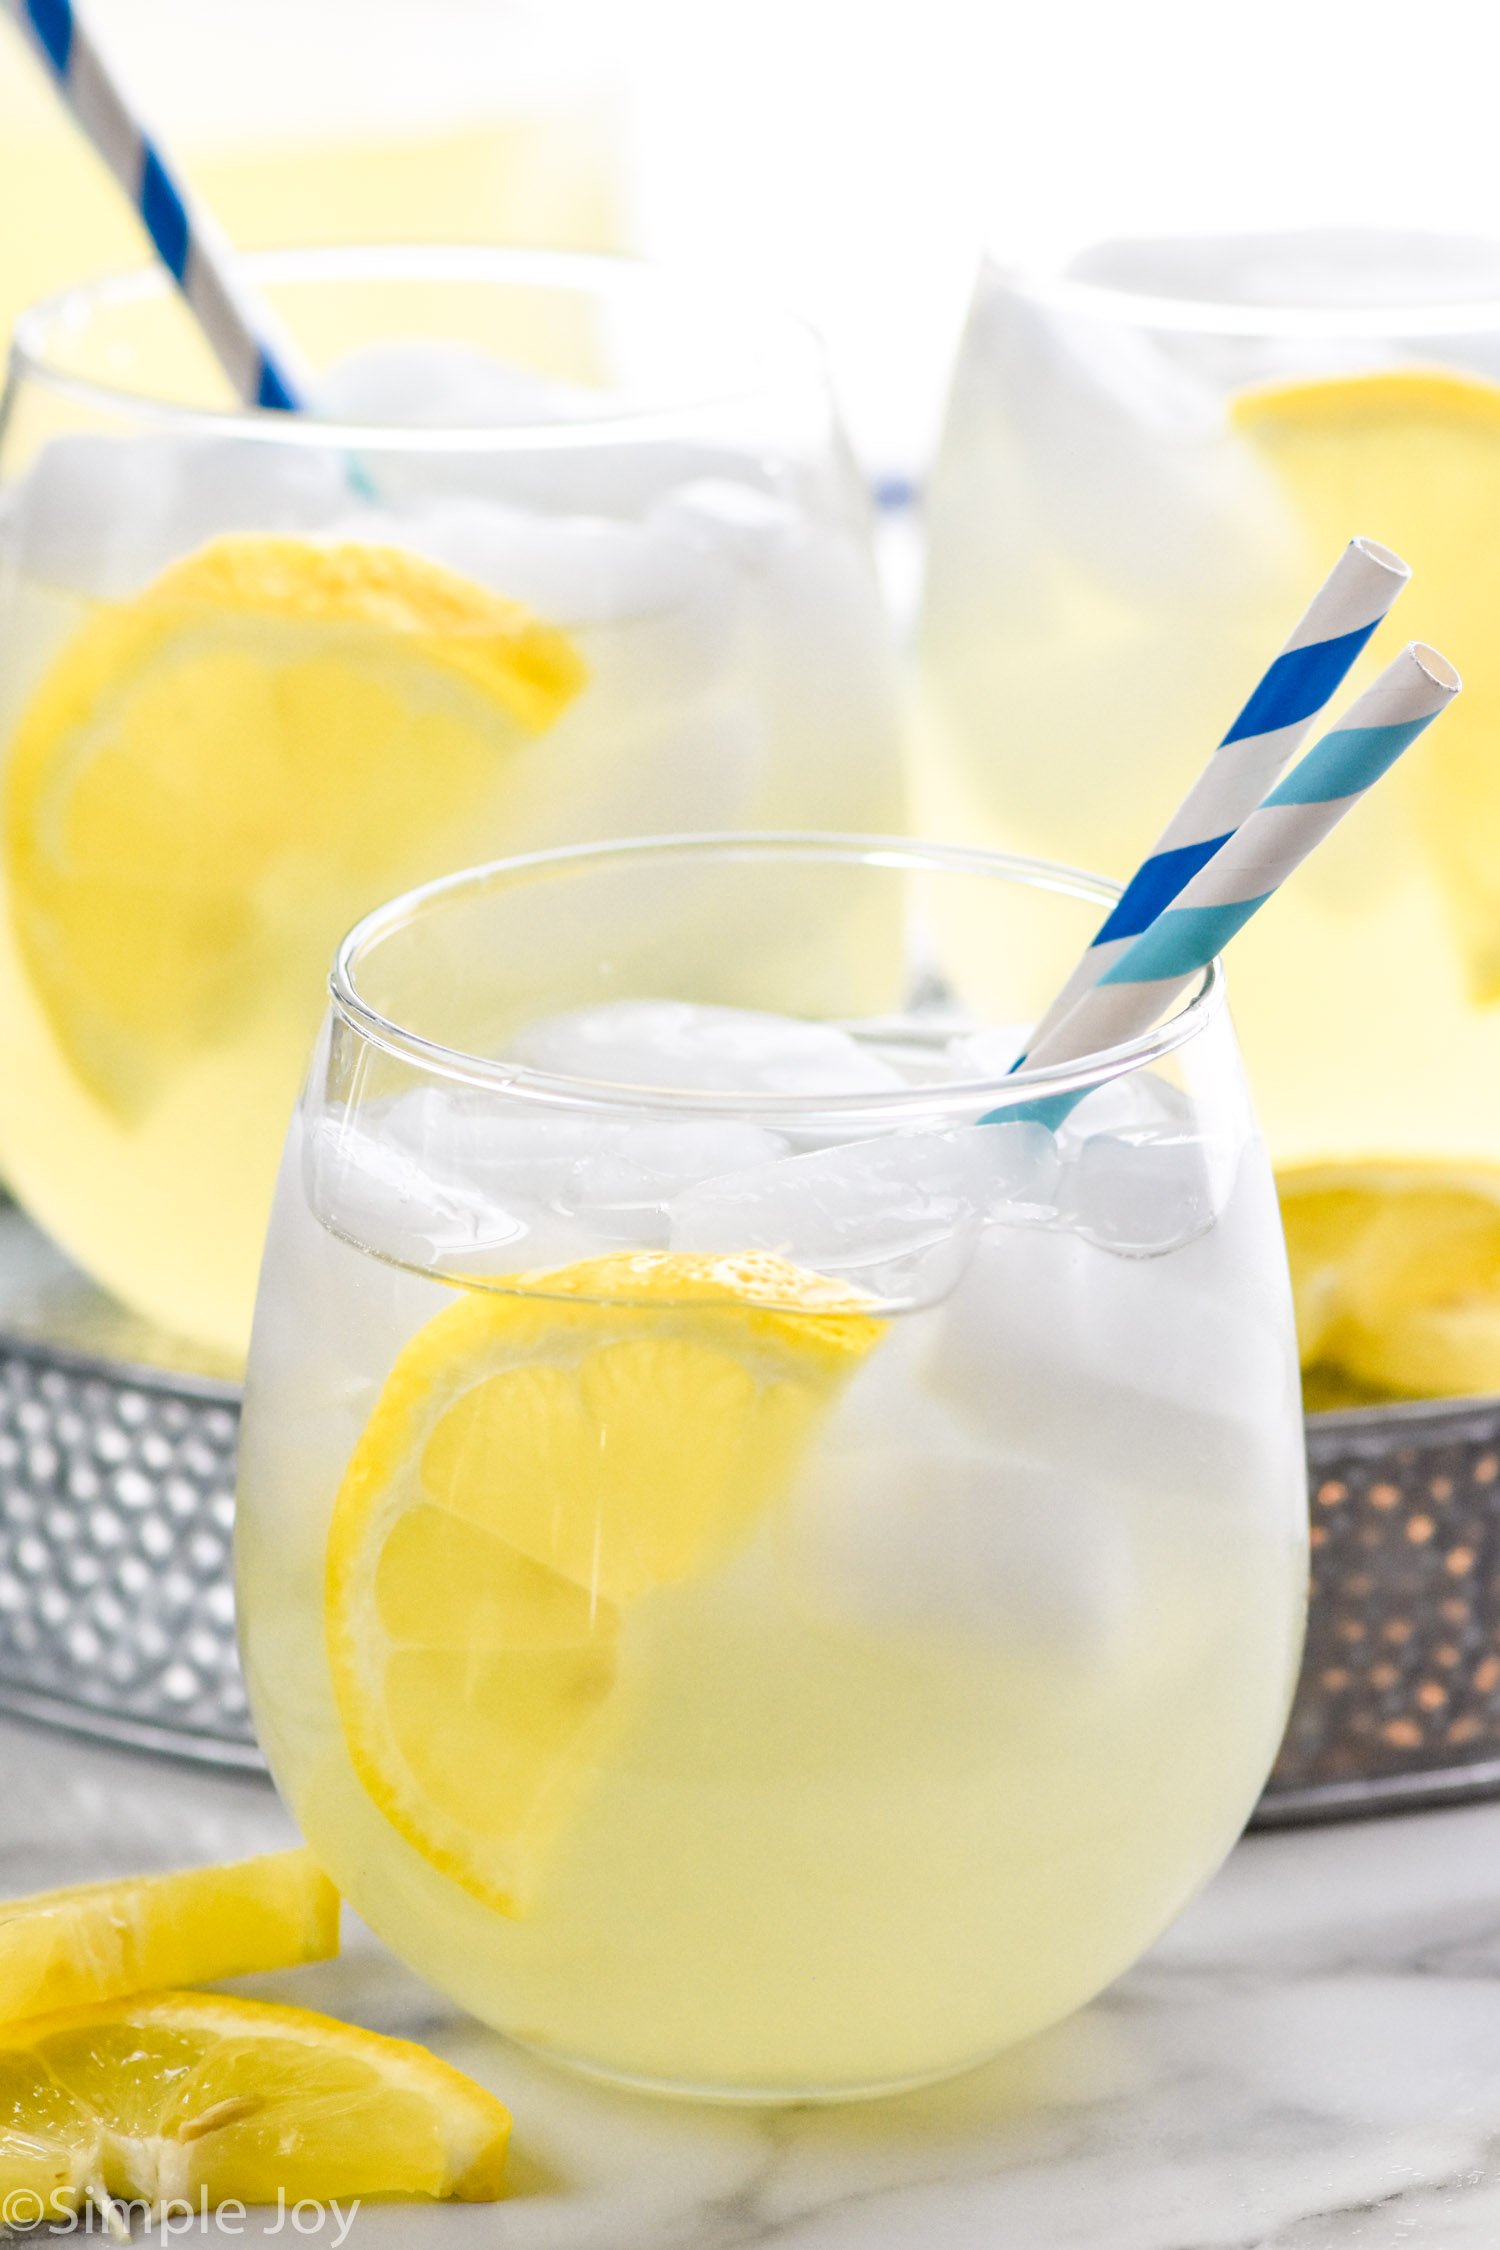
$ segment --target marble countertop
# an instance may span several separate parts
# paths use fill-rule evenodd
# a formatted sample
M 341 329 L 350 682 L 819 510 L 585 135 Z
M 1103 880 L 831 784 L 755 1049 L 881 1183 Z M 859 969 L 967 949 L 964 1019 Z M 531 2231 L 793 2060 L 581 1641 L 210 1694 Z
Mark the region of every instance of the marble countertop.
M 496 2089 L 514 2112 L 513 2198 L 497 2207 L 365 2207 L 347 2234 L 351 2250 L 877 2250 L 1495 2250 L 1500 2241 L 1500 1804 L 1253 1837 L 1241 1845 L 1209 1890 L 1139 1968 L 1079 2018 L 987 2068 L 940 2088 L 865 2106 L 763 2112 L 683 2106 L 614 2093 L 539 2064 L 461 2016 L 354 1927 L 341 1961 L 244 1986 L 426 2042 Z M 10 1894 L 97 1875 L 275 1848 L 291 1831 L 268 1787 L 0 1721 L 0 1877 Z M 236 2239 L 275 2238 L 277 2216 L 249 2214 Z

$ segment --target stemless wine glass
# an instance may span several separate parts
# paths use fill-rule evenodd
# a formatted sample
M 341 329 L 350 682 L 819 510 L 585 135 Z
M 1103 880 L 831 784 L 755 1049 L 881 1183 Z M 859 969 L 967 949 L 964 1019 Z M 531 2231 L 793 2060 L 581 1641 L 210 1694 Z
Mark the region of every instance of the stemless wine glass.
M 1500 245 L 1417 236 L 1311 232 L 1264 237 L 1124 242 L 1093 249 L 1061 275 L 980 274 L 929 498 L 930 564 L 922 642 L 921 823 L 934 831 L 1128 873 L 1148 848 L 1351 535 L 1391 543 L 1414 569 L 1395 624 L 1452 652 L 1466 689 L 1452 720 L 1339 833 L 1236 951 L 1236 1014 L 1268 1139 L 1307 1233 L 1301 1310 L 1312 1398 L 1334 1405 L 1427 1391 L 1500 1390 L 1500 1172 L 1500 859 L 1500 763 L 1493 754 L 1500 672 L 1492 615 L 1500 585 L 1493 526 L 1500 499 Z M 1435 1230 L 1454 1244 L 1446 1281 L 1430 1255 Z M 1384 1237 L 1364 1260 L 1366 1217 Z
M 503 862 L 419 889 L 365 919 L 337 954 L 330 1012 L 287 1146 L 266 1253 L 248 1380 L 237 1537 L 241 1643 L 261 1740 L 292 1812 L 338 1886 L 402 1957 L 486 2020 L 555 2057 L 656 2089 L 771 2099 L 867 2093 L 956 2071 L 1078 2006 L 1135 1958 L 1223 1857 L 1252 1804 L 1281 1734 L 1300 1641 L 1305 1579 L 1304 1477 L 1284 1248 L 1216 971 L 1160 1030 L 1026 1086 L 1077 1103 L 1054 1132 L 1005 1076 L 1021 1036 L 1099 918 L 1107 887 L 1053 867 L 895 841 L 789 836 L 646 840 Z
M 93 1276 L 164 1328 L 233 1356 L 243 1352 L 277 1152 L 319 1010 L 326 962 L 342 930 L 391 891 L 499 851 L 654 829 L 900 821 L 892 658 L 867 545 L 863 498 L 840 437 L 817 346 L 796 324 L 623 262 L 524 252 L 397 250 L 294 253 L 246 261 L 309 366 L 319 418 L 234 411 L 168 281 L 153 273 L 82 290 L 31 313 L 18 328 L 0 438 L 0 882 L 0 1161 L 18 1197 Z

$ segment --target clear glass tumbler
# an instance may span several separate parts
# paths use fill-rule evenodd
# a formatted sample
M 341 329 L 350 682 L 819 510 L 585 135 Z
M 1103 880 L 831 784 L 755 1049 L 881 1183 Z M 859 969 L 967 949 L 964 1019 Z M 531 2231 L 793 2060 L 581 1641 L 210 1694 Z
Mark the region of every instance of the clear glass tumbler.
M 1500 760 L 1500 646 L 1491 623 L 1500 581 L 1492 526 L 1500 503 L 1500 245 L 1418 236 L 1311 234 L 1112 243 L 1051 278 L 983 271 L 965 335 L 929 501 L 930 563 L 922 637 L 921 824 L 930 830 L 1128 874 L 1152 842 L 1347 539 L 1361 533 L 1395 546 L 1415 571 L 1388 630 L 1434 641 L 1460 666 L 1466 691 L 1450 720 L 1351 818 L 1235 949 L 1235 1013 L 1268 1139 L 1284 1183 L 1311 1397 L 1335 1405 L 1413 1393 L 1500 1389 Z M 1351 679 L 1351 696 L 1389 651 L 1388 638 Z
M 816 343 L 795 323 L 623 262 L 517 251 L 296 252 L 248 262 L 311 372 L 318 418 L 234 410 L 170 286 L 153 273 L 85 289 L 30 313 L 18 327 L 0 432 L 0 1163 L 18 1197 L 95 1278 L 163 1328 L 236 1359 L 243 1353 L 277 1153 L 320 1009 L 327 959 L 350 922 L 396 890 L 484 856 L 585 838 L 701 826 L 900 825 L 894 661 L 867 545 L 864 497 L 847 458 Z
M 289 1806 L 332 1878 L 394 1950 L 476 2014 L 554 2057 L 661 2090 L 788 2100 L 874 2091 L 957 2071 L 1074 2009 L 1133 1961 L 1224 1856 L 1278 1745 L 1299 1651 L 1305 1582 L 1305 1494 L 1289 1292 L 1270 1172 L 1247 1102 L 1217 971 L 1159 1031 L 1031 1086 L 1074 1104 L 1055 1132 L 1026 1111 L 1006 1067 L 1110 893 L 1067 870 L 894 841 L 789 836 L 658 840 L 539 855 L 432 884 L 369 916 L 338 952 L 329 1015 L 287 1146 L 266 1253 L 248 1381 L 237 1533 L 241 1641 L 260 1737 Z

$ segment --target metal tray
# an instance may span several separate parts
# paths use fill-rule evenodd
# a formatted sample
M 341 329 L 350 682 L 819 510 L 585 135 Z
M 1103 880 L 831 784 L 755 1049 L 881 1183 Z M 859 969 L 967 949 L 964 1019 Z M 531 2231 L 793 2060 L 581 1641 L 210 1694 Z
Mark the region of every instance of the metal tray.
M 122 1742 L 234 1767 L 260 1767 L 235 1651 L 231 1551 L 239 1388 L 220 1370 L 143 1328 L 94 1288 L 8 1204 L 0 1200 L 0 1707 Z M 1500 1792 L 1500 1398 L 1357 1409 L 1308 1418 L 1313 1536 L 1312 1595 L 1306 1658 L 1286 1737 L 1256 1821 L 1280 1825 Z

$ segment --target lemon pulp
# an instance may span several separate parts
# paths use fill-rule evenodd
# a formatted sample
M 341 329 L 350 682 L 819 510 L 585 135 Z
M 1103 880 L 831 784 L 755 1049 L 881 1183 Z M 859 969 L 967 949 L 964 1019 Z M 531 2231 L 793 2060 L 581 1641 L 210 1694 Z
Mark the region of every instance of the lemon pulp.
M 298 2009 L 204 1993 L 166 1992 L 30 2020 L 0 2040 L 0 2207 L 63 2221 L 89 2204 L 142 2200 L 155 2207 L 271 2202 L 383 2196 L 492 2200 L 501 2190 L 509 2116 L 495 2097 L 423 2049 Z
M 297 1849 L 238 1862 L 100 1882 L 0 1902 L 0 2023 L 176 1984 L 204 1982 L 329 1958 L 338 1951 L 339 1903 L 335 1890 L 306 1850 Z

